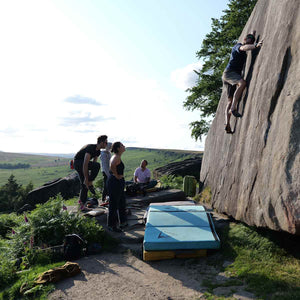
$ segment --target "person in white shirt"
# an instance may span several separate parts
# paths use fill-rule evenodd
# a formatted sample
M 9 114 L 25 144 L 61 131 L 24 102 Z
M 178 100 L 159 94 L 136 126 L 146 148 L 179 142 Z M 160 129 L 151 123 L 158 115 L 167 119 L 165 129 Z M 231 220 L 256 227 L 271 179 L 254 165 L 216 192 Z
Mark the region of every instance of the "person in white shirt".
M 111 156 L 110 150 L 112 145 L 112 143 L 107 143 L 107 145 L 105 149 L 101 149 L 101 153 L 100 158 L 101 166 L 103 177 L 104 185 L 102 195 L 102 201 L 105 202 L 106 202 L 106 197 L 108 196 L 107 185 L 107 179 L 109 176 L 109 164 Z
M 134 181 L 135 183 L 144 184 L 146 185 L 146 188 L 150 188 L 154 187 L 157 183 L 157 181 L 156 180 L 152 180 L 150 181 L 151 176 L 151 172 L 150 171 L 147 167 L 148 163 L 145 159 L 141 161 L 140 167 L 136 168 L 135 172 L 134 173 Z

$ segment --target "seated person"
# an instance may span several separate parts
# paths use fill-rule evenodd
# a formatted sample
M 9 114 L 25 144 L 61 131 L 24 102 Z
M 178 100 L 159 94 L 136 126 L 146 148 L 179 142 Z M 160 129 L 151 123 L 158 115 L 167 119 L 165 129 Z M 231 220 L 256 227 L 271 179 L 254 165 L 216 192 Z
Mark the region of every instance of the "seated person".
M 157 184 L 157 181 L 155 180 L 151 180 L 150 182 L 151 174 L 150 170 L 146 167 L 148 164 L 147 160 L 142 160 L 140 165 L 141 166 L 137 168 L 134 173 L 134 182 L 137 183 L 145 185 L 146 190 L 147 189 L 152 188 Z

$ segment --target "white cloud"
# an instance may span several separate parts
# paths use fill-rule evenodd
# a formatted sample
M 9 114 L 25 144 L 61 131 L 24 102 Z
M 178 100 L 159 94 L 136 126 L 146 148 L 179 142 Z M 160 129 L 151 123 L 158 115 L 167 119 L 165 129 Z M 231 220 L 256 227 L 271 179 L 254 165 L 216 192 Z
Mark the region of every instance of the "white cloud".
M 202 67 L 202 61 L 201 63 L 200 61 L 195 63 L 189 64 L 185 67 L 174 70 L 171 74 L 171 79 L 179 89 L 185 90 L 194 86 L 198 78 L 198 76 L 194 71 L 194 70 L 199 71 Z
M 92 98 L 86 97 L 79 95 L 74 95 L 76 96 L 71 96 L 66 98 L 64 101 L 68 103 L 77 104 L 87 104 L 99 106 L 102 104 L 96 100 Z

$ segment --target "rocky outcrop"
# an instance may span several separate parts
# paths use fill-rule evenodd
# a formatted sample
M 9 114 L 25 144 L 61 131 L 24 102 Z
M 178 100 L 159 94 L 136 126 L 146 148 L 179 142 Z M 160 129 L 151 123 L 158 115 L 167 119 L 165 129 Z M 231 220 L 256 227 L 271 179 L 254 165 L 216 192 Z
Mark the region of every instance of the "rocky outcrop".
M 41 187 L 35 189 L 28 194 L 26 199 L 26 203 L 33 206 L 39 203 L 44 203 L 52 197 L 56 197 L 60 193 L 64 199 L 68 199 L 73 197 L 79 194 L 80 188 L 80 183 L 78 175 L 75 171 L 69 175 L 63 178 L 61 178 L 45 184 Z
M 239 39 L 241 42 L 245 35 L 255 29 L 258 39 L 264 39 L 264 44 L 260 51 L 248 54 L 245 75 L 248 86 L 241 99 L 239 108 L 242 118 L 238 119 L 232 118 L 231 125 L 234 130 L 234 135 L 227 135 L 224 130 L 224 113 L 227 100 L 224 88 L 216 114 L 206 140 L 205 149 L 201 170 L 200 179 L 204 186 L 210 186 L 212 193 L 212 205 L 217 210 L 249 224 L 300 235 L 300 99 L 300 0 L 258 0 L 257 4 L 254 9 Z
M 199 182 L 199 176 L 201 167 L 202 157 L 198 156 L 193 158 L 188 159 L 178 162 L 174 162 L 166 165 L 162 167 L 156 168 L 153 172 L 153 177 L 156 179 L 164 175 L 179 176 L 185 177 L 183 176 L 188 175 L 194 176 Z

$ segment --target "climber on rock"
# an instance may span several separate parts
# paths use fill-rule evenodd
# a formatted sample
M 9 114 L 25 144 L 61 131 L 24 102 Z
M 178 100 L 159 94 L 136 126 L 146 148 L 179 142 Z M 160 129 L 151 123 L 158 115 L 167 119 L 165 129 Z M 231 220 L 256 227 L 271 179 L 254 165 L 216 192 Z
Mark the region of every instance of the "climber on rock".
M 230 120 L 231 114 L 237 117 L 241 117 L 237 110 L 238 102 L 246 86 L 246 81 L 243 79 L 242 74 L 246 60 L 247 56 L 246 51 L 253 50 L 262 46 L 263 41 L 254 44 L 256 31 L 253 31 L 253 33 L 247 35 L 244 40 L 244 43 L 237 43 L 232 49 L 229 62 L 224 70 L 222 78 L 224 85 L 227 89 L 228 102 L 226 107 L 225 114 L 225 129 L 226 133 L 233 133 L 230 126 Z

